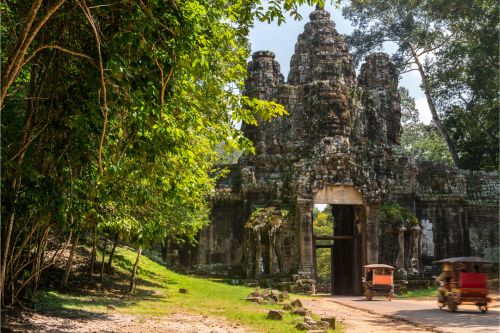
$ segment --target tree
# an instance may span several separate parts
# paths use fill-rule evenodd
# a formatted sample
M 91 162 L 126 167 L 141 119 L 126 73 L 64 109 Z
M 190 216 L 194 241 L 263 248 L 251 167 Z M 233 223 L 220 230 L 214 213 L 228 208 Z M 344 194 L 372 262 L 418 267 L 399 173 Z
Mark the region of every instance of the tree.
M 455 165 L 464 168 L 476 170 L 496 170 L 498 166 L 498 57 L 498 12 L 497 3 L 491 0 L 471 1 L 461 0 L 457 1 L 431 0 L 422 1 L 404 0 L 381 1 L 377 0 L 363 1 L 352 1 L 343 13 L 359 27 L 350 38 L 356 49 L 357 58 L 374 49 L 381 48 L 384 42 L 394 42 L 399 47 L 392 59 L 400 66 L 402 73 L 411 70 L 418 70 L 422 79 L 422 84 L 433 119 L 433 123 L 445 141 Z
M 140 247 L 148 246 L 158 234 L 192 238 L 207 219 L 207 197 L 215 185 L 211 172 L 216 159 L 215 146 L 221 142 L 251 150 L 251 144 L 234 125 L 235 121 L 255 123 L 257 118 L 267 120 L 286 113 L 283 107 L 275 103 L 248 99 L 240 95 L 249 54 L 247 32 L 255 17 L 268 21 L 276 19 L 282 23 L 286 11 L 297 17 L 297 5 L 324 2 L 311 0 L 273 1 L 266 9 L 258 2 L 240 0 L 224 1 L 191 0 L 187 1 L 92 1 L 36 1 L 30 2 L 7 2 L 0 5 L 4 14 L 1 27 L 3 37 L 0 106 L 2 114 L 2 252 L 0 286 L 3 304 L 19 302 L 28 289 L 35 290 L 40 275 L 54 260 L 45 260 L 44 254 L 50 233 L 68 238 L 71 233 L 92 232 L 96 240 L 96 231 L 109 224 Z M 68 242 L 64 241 L 55 251 L 59 254 Z
M 446 143 L 455 165 L 459 166 L 459 159 L 456 148 L 440 118 L 432 92 L 429 81 L 427 68 L 430 64 L 430 54 L 447 43 L 452 36 L 440 21 L 433 20 L 426 14 L 426 1 L 402 0 L 353 0 L 343 10 L 343 15 L 358 27 L 347 40 L 355 49 L 355 58 L 359 61 L 364 55 L 373 50 L 382 48 L 384 43 L 389 42 L 395 43 L 398 49 L 392 58 L 402 73 L 415 70 L 419 72 L 422 82 L 422 87 L 426 96 L 428 105 L 433 118 L 433 122 Z
M 470 2 L 461 0 L 451 2 L 439 0 L 429 1 L 428 13 L 433 19 L 442 21 L 453 36 L 444 48 L 436 50 L 436 61 L 430 69 L 430 85 L 438 105 L 443 112 L 443 121 L 460 153 L 460 164 L 463 168 L 475 170 L 498 170 L 498 127 L 499 123 L 498 112 L 499 70 L 498 66 L 499 58 L 498 49 L 499 45 L 498 26 L 499 18 L 498 3 L 494 1 L 483 0 Z
M 418 160 L 427 160 L 438 161 L 452 165 L 452 160 L 445 143 L 433 125 L 426 125 L 419 121 L 418 111 L 416 108 L 414 99 L 409 94 L 408 90 L 404 87 L 400 87 L 399 92 L 401 103 L 401 114 L 402 128 L 401 145 L 408 155 Z

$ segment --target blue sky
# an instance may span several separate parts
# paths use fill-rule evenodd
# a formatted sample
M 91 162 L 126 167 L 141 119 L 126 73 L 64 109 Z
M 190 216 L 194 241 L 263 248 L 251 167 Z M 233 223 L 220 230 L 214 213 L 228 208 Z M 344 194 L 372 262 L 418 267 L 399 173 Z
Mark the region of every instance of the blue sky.
M 267 24 L 268 23 L 255 22 L 255 26 L 250 32 L 250 40 L 252 51 L 267 50 L 273 51 L 276 55 L 276 60 L 280 63 L 282 72 L 286 79 L 288 75 L 290 60 L 294 50 L 298 35 L 303 32 L 303 27 L 309 20 L 309 15 L 315 8 L 307 6 L 301 6 L 299 12 L 303 18 L 301 21 L 295 21 L 291 18 L 287 18 L 287 22 L 279 26 L 275 23 Z M 417 71 L 413 71 L 403 75 L 400 80 L 400 85 L 408 88 L 412 97 L 414 97 L 421 121 L 428 124 L 431 120 L 431 115 L 428 108 L 424 94 L 420 86 L 421 81 Z M 349 34 L 354 30 L 349 21 L 345 20 L 342 16 L 340 8 L 336 9 L 332 5 L 328 5 L 324 8 L 330 12 L 332 20 L 334 21 L 338 32 L 342 34 Z M 390 53 L 396 49 L 386 44 L 385 52 Z

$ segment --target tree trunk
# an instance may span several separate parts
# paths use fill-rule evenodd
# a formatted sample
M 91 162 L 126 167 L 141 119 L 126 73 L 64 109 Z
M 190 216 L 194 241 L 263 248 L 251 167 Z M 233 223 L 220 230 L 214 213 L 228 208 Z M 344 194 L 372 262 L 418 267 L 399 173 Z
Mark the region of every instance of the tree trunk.
M 140 245 L 137 251 L 137 255 L 136 259 L 132 272 L 130 284 L 129 292 L 132 293 L 135 291 L 136 283 L 136 275 L 139 262 L 142 250 L 142 246 L 141 248 Z
M 93 245 L 92 249 L 90 266 L 89 271 L 89 278 L 91 282 L 93 281 L 94 265 L 96 260 L 97 242 L 97 222 L 94 227 L 93 236 Z
M 107 268 L 108 273 L 111 274 L 112 268 L 112 264 L 113 258 L 119 239 L 119 234 L 117 231 L 115 238 L 111 252 L 108 259 Z
M 63 278 L 61 282 L 61 284 L 60 288 L 62 289 L 66 287 L 68 282 L 69 276 L 71 272 L 72 264 L 74 257 L 75 251 L 78 244 L 79 239 L 79 235 L 77 234 L 73 236 L 72 242 L 72 246 L 70 252 L 70 254 L 67 261 Z
M 102 258 L 100 272 L 100 282 L 102 282 L 104 273 L 105 261 L 105 257 L 107 246 L 108 240 L 106 237 L 104 244 L 102 254 Z
M 31 296 L 30 294 L 30 299 L 33 299 L 36 290 L 39 283 L 41 273 L 43 265 L 44 259 L 44 255 L 47 242 L 50 229 L 50 226 L 48 226 L 45 231 L 39 243 L 37 251 L 36 258 L 31 275 L 33 276 L 32 289 Z M 17 294 L 16 297 L 17 299 Z
M 454 165 L 459 168 L 460 163 L 456 148 L 443 125 L 439 117 L 433 100 L 431 95 L 427 77 L 423 67 L 414 48 L 411 45 L 411 51 L 414 59 L 417 65 L 419 72 L 421 76 L 422 84 L 429 108 L 432 115 L 433 120 L 436 127 L 443 138 L 447 146 L 453 160 Z
M 28 107 L 28 111 L 25 117 L 23 128 L 23 135 L 20 141 L 19 149 L 17 154 L 16 169 L 10 187 L 13 197 L 11 202 L 7 204 L 7 216 L 5 229 L 2 228 L 2 254 L 0 278 L 0 292 L 2 294 L 7 270 L 7 262 L 9 261 L 8 254 L 10 251 L 10 245 L 15 216 L 15 209 L 18 199 L 22 176 L 22 168 L 29 138 L 30 131 L 33 121 L 33 112 L 32 107 Z M 3 303 L 3 294 L 1 297 Z
M 38 12 L 42 3 L 42 0 L 38 0 L 33 2 L 32 6 L 29 13 L 26 18 L 27 20 L 17 43 L 14 53 L 10 55 L 2 72 L 0 92 L 0 112 L 3 107 L 4 100 L 10 87 L 15 81 L 25 63 L 25 57 L 28 49 L 39 32 L 50 18 L 61 6 L 66 0 L 59 0 L 53 7 L 48 9 L 44 15 L 34 25 Z

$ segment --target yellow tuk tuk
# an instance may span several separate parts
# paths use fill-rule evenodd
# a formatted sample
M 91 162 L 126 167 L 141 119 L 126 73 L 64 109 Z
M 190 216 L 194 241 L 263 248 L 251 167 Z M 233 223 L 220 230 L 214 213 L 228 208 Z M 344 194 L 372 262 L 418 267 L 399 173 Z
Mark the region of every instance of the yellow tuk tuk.
M 483 268 L 484 265 L 490 263 L 486 260 L 479 257 L 454 257 L 440 260 L 435 262 L 442 265 L 442 272 L 436 279 L 440 285 L 438 289 L 438 307 L 442 309 L 447 306 L 450 311 L 456 312 L 459 304 L 475 304 L 483 313 L 487 312 L 490 299 L 488 296 L 488 277 Z
M 373 296 L 381 295 L 386 296 L 388 301 L 391 301 L 394 293 L 393 275 L 394 271 L 394 267 L 384 264 L 372 264 L 364 266 L 364 274 L 362 282 L 363 282 L 365 299 L 369 301 L 372 300 Z

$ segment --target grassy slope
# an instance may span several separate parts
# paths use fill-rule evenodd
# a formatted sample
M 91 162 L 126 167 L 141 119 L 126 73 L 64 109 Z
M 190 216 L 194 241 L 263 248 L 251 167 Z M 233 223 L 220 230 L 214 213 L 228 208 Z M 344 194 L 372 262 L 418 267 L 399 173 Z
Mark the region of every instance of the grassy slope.
M 172 313 L 186 312 L 212 316 L 221 316 L 227 318 L 230 322 L 239 324 L 261 332 L 300 332 L 293 327 L 304 318 L 287 314 L 282 322 L 273 321 L 265 319 L 268 310 L 282 308 L 277 305 L 259 305 L 243 300 L 254 289 L 240 286 L 232 286 L 200 278 L 177 274 L 143 256 L 140 263 L 139 276 L 137 291 L 134 295 L 128 295 L 124 293 L 102 292 L 79 294 L 61 294 L 51 291 L 41 291 L 37 298 L 37 308 L 46 311 L 63 313 L 67 316 L 79 316 L 87 314 L 108 312 L 107 304 L 116 306 L 115 312 L 149 316 L 160 316 Z M 115 265 L 119 271 L 118 275 L 130 272 L 136 253 L 124 248 L 117 248 Z M 188 288 L 188 294 L 182 294 L 178 292 L 179 288 Z M 123 279 L 121 288 L 125 288 L 129 281 Z M 340 328 L 335 331 L 340 333 Z

